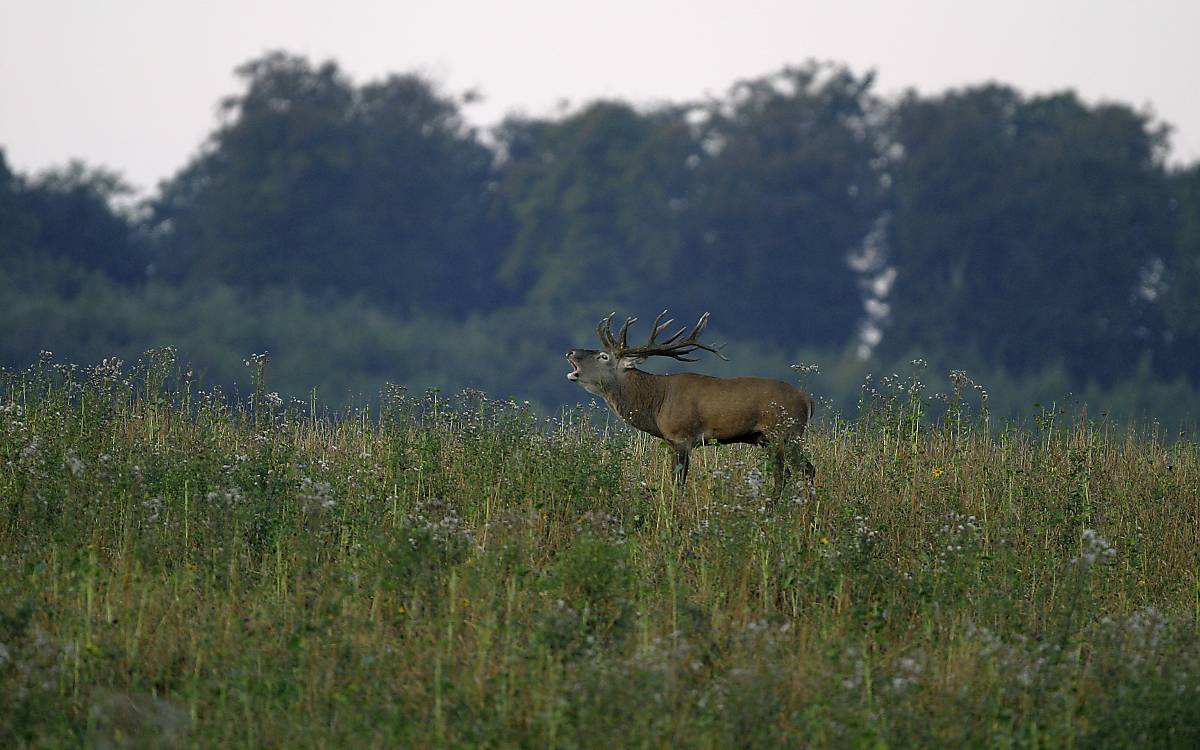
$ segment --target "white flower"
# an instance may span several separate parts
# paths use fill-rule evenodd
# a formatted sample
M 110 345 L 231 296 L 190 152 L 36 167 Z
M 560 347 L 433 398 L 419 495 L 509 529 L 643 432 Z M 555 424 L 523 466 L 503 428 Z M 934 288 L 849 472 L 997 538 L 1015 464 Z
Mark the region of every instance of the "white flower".
M 299 498 L 304 502 L 304 511 L 329 510 L 335 506 L 336 502 L 332 496 L 332 489 L 329 482 L 321 481 L 316 482 L 304 476 L 301 480 Z
M 142 506 L 146 509 L 148 515 L 146 520 L 153 521 L 157 520 L 162 510 L 163 502 L 161 497 L 156 496 L 142 502 Z
M 68 454 L 64 460 L 64 463 L 73 476 L 77 477 L 81 475 L 86 465 L 76 456 L 72 454 Z
M 764 479 L 761 471 L 757 468 L 753 468 L 746 474 L 745 481 L 747 487 L 747 491 L 750 498 L 757 498 L 760 494 L 764 484 Z
M 1116 556 L 1116 549 L 1094 529 L 1085 529 L 1082 535 L 1082 554 L 1078 557 L 1073 559 L 1071 563 L 1081 563 L 1087 567 L 1103 559 L 1110 559 Z

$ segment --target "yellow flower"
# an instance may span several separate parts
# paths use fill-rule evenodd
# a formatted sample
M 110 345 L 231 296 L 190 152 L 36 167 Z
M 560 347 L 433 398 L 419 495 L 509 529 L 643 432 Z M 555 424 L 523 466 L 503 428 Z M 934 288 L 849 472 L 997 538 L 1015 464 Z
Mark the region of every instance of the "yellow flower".
M 820 542 L 823 545 L 828 545 L 829 543 L 829 538 L 825 536 L 821 537 Z
M 937 478 L 943 475 L 944 471 L 943 467 L 933 467 L 931 472 L 933 477 Z

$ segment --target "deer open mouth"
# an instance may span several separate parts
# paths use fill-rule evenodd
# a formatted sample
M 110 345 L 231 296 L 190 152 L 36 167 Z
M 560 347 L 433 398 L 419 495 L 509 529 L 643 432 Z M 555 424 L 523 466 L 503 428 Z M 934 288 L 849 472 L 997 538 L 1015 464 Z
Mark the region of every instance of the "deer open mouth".
M 577 363 L 573 360 L 568 353 L 567 358 L 573 369 L 567 375 L 567 379 L 573 381 L 577 381 L 580 375 L 580 369 Z

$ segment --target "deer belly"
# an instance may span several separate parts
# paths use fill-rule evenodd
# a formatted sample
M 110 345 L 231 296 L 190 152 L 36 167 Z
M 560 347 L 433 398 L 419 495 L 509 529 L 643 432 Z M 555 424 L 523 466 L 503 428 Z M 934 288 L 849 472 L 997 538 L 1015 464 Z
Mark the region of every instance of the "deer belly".
M 763 433 L 758 431 L 752 431 L 739 434 L 715 438 L 716 442 L 723 445 L 738 443 L 746 443 L 756 445 L 763 440 Z
M 751 412 L 742 414 L 708 415 L 709 419 L 703 420 L 702 441 L 710 443 L 714 441 L 723 444 L 740 443 L 759 444 L 778 431 L 781 420 L 779 416 L 771 414 L 767 415 Z
M 762 440 L 763 434 L 762 426 L 758 424 L 758 420 L 744 419 L 728 419 L 721 422 L 706 425 L 701 434 L 701 441 L 710 443 L 714 441 L 721 444 L 740 443 L 747 443 L 756 444 Z

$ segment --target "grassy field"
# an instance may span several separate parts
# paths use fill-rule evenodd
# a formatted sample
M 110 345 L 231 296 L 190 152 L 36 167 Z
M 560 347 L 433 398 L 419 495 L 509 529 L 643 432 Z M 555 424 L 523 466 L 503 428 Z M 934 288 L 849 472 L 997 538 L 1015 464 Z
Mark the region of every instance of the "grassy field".
M 700 449 L 686 488 L 673 490 L 666 448 L 586 407 L 546 420 L 521 405 L 467 393 L 449 399 L 385 391 L 380 408 L 314 417 L 311 404 L 281 403 L 264 382 L 265 361 L 252 362 L 255 392 L 240 401 L 196 389 L 166 350 L 127 368 L 111 362 L 86 370 L 47 361 L 5 376 L 0 396 L 0 746 L 489 747 L 1089 747 L 1200 746 L 1200 546 L 1200 458 L 1195 441 L 1064 418 L 1051 410 L 1020 429 L 989 423 L 969 383 L 958 377 L 961 393 L 930 399 L 914 378 L 868 391 L 853 422 L 823 414 L 807 439 L 819 476 L 814 497 L 766 498 L 768 457 L 748 447 Z

